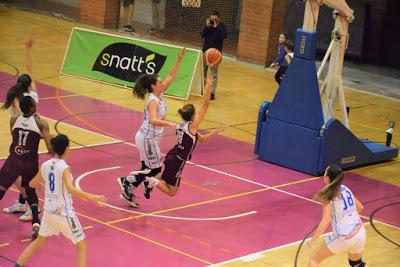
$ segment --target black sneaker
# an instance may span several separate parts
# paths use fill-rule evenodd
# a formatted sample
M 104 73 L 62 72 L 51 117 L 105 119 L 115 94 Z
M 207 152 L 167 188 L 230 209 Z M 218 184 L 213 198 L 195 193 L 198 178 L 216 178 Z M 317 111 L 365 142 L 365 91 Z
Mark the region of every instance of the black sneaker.
M 211 100 L 215 100 L 215 94 L 211 94 L 210 98 Z
M 119 184 L 121 191 L 121 192 L 123 196 L 126 200 L 131 200 L 133 195 L 130 191 L 131 190 L 131 186 L 126 177 L 119 177 L 121 178 L 117 178 L 117 183 Z
M 148 185 L 149 187 L 149 182 L 145 181 L 143 182 L 144 190 L 144 195 L 146 199 L 150 199 L 150 195 L 153 189 L 154 188 L 149 188 Z
M 135 208 L 139 208 L 140 206 L 140 205 L 137 201 L 136 203 L 136 198 L 132 193 L 130 198 L 126 198 L 126 196 L 124 194 L 120 194 L 120 197 L 121 199 L 126 201 L 131 206 Z
M 125 25 L 121 28 L 125 31 L 128 32 L 134 32 L 134 30 L 131 25 Z

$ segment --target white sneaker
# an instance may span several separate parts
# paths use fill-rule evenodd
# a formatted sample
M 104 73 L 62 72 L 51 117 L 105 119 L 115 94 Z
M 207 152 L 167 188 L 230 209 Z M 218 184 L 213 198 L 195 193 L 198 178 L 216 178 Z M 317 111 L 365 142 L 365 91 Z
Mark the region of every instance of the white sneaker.
M 19 219 L 20 219 L 20 221 L 28 222 L 33 220 L 32 212 L 29 206 L 28 207 L 26 211 L 23 215 L 21 215 Z M 42 210 L 38 209 L 38 213 L 42 212 L 40 211 Z
M 39 233 L 40 228 L 40 224 L 38 223 L 34 223 L 32 226 L 32 239 L 36 239 Z
M 22 213 L 26 212 L 27 209 L 25 204 L 22 204 L 18 202 L 15 203 L 15 204 L 7 208 L 5 208 L 4 207 L 3 212 L 8 214 L 11 213 Z
M 160 180 L 154 177 L 147 177 L 146 176 L 145 181 L 149 183 L 147 186 L 147 188 L 151 188 L 150 189 L 157 185 L 160 181 Z

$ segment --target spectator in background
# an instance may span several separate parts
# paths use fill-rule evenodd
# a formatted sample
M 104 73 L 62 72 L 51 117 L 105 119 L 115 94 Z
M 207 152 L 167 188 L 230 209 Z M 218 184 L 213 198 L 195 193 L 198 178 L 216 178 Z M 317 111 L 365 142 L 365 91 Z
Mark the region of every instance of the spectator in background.
M 162 33 L 164 32 L 165 16 L 165 0 L 152 0 L 152 28 L 149 30 L 153 32 L 155 31 L 159 31 Z
M 279 36 L 279 44 L 278 55 L 274 62 L 270 65 L 270 68 L 273 68 L 278 69 L 283 62 L 284 62 L 284 58 L 286 54 L 285 48 L 285 44 L 287 40 L 286 35 L 283 33 L 282 32 Z
M 224 41 L 227 37 L 227 29 L 225 25 L 220 20 L 220 15 L 218 11 L 214 11 L 209 18 L 206 19 L 206 27 L 202 30 L 201 36 L 204 40 L 202 49 L 203 53 L 210 48 L 217 48 L 222 54 L 223 44 Z M 218 69 L 219 63 L 211 68 L 211 71 L 214 77 L 213 86 L 211 96 L 211 100 L 215 100 L 215 95 L 218 79 Z M 206 79 L 208 70 L 208 66 L 204 62 L 204 76 Z
M 131 23 L 134 11 L 134 0 L 122 0 L 123 8 L 123 22 L 122 20 L 123 27 L 122 29 L 127 32 L 133 32 L 134 30 L 131 25 Z
M 286 54 L 284 57 L 284 59 L 280 65 L 280 66 L 277 72 L 276 71 L 275 79 L 278 84 L 280 84 L 282 80 L 283 79 L 288 67 L 292 61 L 292 60 L 294 56 L 294 46 L 292 41 L 288 40 L 285 44 L 284 49 Z

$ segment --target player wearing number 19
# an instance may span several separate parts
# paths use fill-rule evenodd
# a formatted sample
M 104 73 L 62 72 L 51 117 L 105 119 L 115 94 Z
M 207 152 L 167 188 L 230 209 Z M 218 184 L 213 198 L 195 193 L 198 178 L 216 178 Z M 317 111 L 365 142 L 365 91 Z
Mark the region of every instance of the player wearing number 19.
M 35 239 L 40 227 L 40 222 L 38 216 L 38 198 L 34 188 L 29 187 L 29 182 L 34 178 L 38 171 L 38 148 L 41 137 L 43 138 L 49 151 L 51 152 L 50 135 L 48 123 L 44 120 L 35 115 L 36 111 L 36 101 L 30 96 L 25 96 L 20 99 L 20 108 L 23 114 L 16 117 L 12 117 L 10 121 L 10 125 L 12 136 L 12 143 L 10 147 L 10 154 L 0 171 L 0 200 L 2 199 L 9 188 L 16 180 L 20 175 L 22 178 L 21 186 L 26 190 L 27 200 L 32 211 L 32 225 L 33 229 L 32 236 Z
M 329 257 L 335 254 L 343 253 L 347 253 L 350 267 L 363 267 L 367 266 L 362 260 L 363 253 L 366 240 L 366 235 L 364 227 L 359 215 L 363 208 L 363 206 L 353 194 L 349 188 L 342 184 L 344 176 L 342 169 L 335 165 L 329 165 L 325 171 L 324 178 L 325 187 L 319 191 L 317 195 L 322 204 L 322 219 L 313 235 L 309 245 L 311 252 L 311 256 L 308 265 L 310 267 L 315 267 L 319 266 L 320 262 Z M 320 235 L 325 231 L 328 225 L 331 221 L 332 229 L 332 233 L 326 237 L 325 241 L 316 248 L 315 244 Z
M 77 189 L 73 185 L 71 171 L 65 160 L 69 151 L 69 140 L 67 136 L 61 134 L 51 139 L 51 144 L 54 150 L 55 156 L 42 164 L 40 171 L 30 183 L 30 187 L 36 187 L 43 181 L 45 185 L 45 197 L 44 214 L 42 220 L 42 224 L 37 239 L 27 247 L 18 259 L 15 266 L 19 267 L 24 265 L 43 245 L 48 237 L 61 233 L 75 245 L 77 250 L 77 266 L 82 267 L 86 266 L 86 259 L 87 249 L 84 232 L 75 213 L 72 203 L 72 199 L 70 194 L 82 198 L 98 203 L 100 202 L 105 203 L 107 199 L 103 196 L 90 194 Z

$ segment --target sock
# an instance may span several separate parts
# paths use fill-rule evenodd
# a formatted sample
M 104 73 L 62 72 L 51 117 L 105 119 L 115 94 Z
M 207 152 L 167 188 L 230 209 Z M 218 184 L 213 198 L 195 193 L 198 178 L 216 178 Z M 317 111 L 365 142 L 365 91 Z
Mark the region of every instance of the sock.
M 27 200 L 32 211 L 32 215 L 33 219 L 32 220 L 32 224 L 37 223 L 41 224 L 38 216 L 39 215 L 38 210 L 38 198 L 35 189 L 31 188 L 27 188 L 29 189 L 26 189 L 27 196 Z
M 26 199 L 21 193 L 19 196 L 19 203 L 21 204 L 25 204 L 26 200 Z

